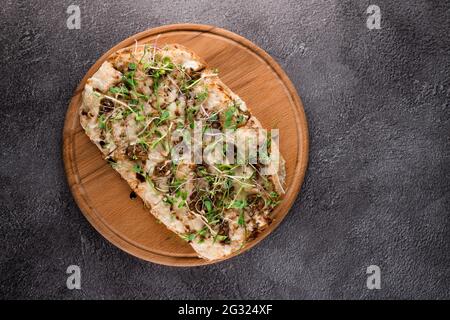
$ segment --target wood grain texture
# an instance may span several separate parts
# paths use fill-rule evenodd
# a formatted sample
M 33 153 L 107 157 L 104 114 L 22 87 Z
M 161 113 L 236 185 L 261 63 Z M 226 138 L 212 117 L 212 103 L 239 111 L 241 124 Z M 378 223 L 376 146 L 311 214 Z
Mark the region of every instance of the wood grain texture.
M 182 240 L 154 218 L 144 206 L 140 199 L 130 200 L 129 195 L 131 190 L 127 183 L 106 162 L 97 148 L 85 134 L 79 122 L 78 111 L 81 101 L 81 93 L 87 79 L 91 77 L 108 56 L 119 49 L 139 43 L 153 42 L 158 37 L 158 44 L 171 43 L 178 43 L 186 46 L 205 59 L 209 66 L 219 68 L 221 80 L 244 100 L 251 111 L 267 129 L 276 128 L 280 129 L 280 150 L 286 161 L 287 176 L 286 181 L 286 194 L 283 201 L 275 210 L 275 221 L 255 239 L 251 241 L 239 252 L 227 258 L 232 257 L 254 246 L 276 228 L 288 212 L 298 193 L 304 178 L 308 160 L 308 132 L 306 119 L 301 101 L 294 87 L 280 66 L 264 51 L 248 40 L 229 31 L 212 26 L 188 24 L 179 24 L 159 27 L 142 32 L 123 41 L 104 54 L 89 70 L 77 88 L 67 111 L 64 129 L 63 155 L 67 179 L 76 202 L 90 223 L 109 241 L 123 250 L 137 257 L 160 264 L 176 266 L 194 266 L 212 263 L 198 258 L 191 246 Z

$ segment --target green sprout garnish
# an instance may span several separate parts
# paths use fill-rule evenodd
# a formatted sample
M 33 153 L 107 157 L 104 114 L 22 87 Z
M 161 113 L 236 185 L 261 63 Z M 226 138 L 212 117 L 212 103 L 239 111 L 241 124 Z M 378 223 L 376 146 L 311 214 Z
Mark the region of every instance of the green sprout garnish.
M 124 86 L 118 86 L 120 87 L 114 86 L 116 87 L 110 87 L 108 91 L 114 94 L 122 95 L 124 96 L 129 94 L 129 90 Z
M 203 78 L 199 78 L 195 80 L 192 80 L 194 79 L 189 80 L 184 83 L 183 84 L 180 89 L 184 93 L 186 93 L 193 87 L 197 84 L 199 83 L 199 81 Z
M 165 121 L 169 119 L 170 115 L 170 112 L 168 110 L 164 110 L 161 114 L 161 115 L 157 123 L 157 127 L 158 126 Z
M 232 106 L 230 106 L 225 112 L 225 118 L 224 125 L 225 129 L 235 129 L 236 127 L 234 123 L 233 122 L 233 118 L 236 111 L 236 109 L 234 105 Z
M 185 241 L 190 242 L 194 240 L 196 235 L 195 233 L 190 233 L 182 235 L 181 236 Z
M 242 227 L 243 226 L 245 226 L 244 212 L 242 211 L 241 210 L 238 221 L 238 225 Z
M 128 70 L 133 71 L 135 71 L 137 67 L 136 64 L 131 62 L 131 63 L 128 64 Z
M 100 129 L 106 129 L 106 123 L 105 114 L 101 114 L 98 118 L 99 124 L 100 125 L 98 125 Z
M 141 166 L 137 164 L 134 164 L 133 168 L 132 166 L 132 171 L 136 173 L 140 174 L 144 176 L 144 172 Z
M 196 95 L 196 98 L 198 101 L 200 103 L 204 101 L 208 98 L 208 91 L 206 87 L 205 89 Z

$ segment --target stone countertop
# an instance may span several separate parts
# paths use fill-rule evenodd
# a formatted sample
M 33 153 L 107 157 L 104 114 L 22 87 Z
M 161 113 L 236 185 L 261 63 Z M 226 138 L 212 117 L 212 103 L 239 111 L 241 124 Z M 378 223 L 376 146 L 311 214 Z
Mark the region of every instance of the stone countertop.
M 102 3 L 78 0 L 49 2 L 41 0 L 28 3 L 6 0 L 1 7 L 1 63 L 0 172 L 0 298 L 58 298 L 62 299 L 147 298 L 151 299 L 188 298 L 264 298 L 311 299 L 450 298 L 450 4 L 445 1 L 397 1 L 373 0 L 381 8 L 381 29 L 369 30 L 366 25 L 368 3 L 361 1 L 168 1 L 118 1 Z M 272 55 L 288 73 L 303 101 L 310 129 L 310 163 L 302 190 L 290 213 L 272 235 L 250 251 L 230 260 L 210 266 L 191 268 L 166 267 L 142 261 L 119 250 L 99 235 L 83 216 L 74 201 L 66 183 L 61 153 L 64 116 L 73 91 L 91 65 L 108 49 L 121 40 L 151 27 L 184 22 L 211 24 L 233 31 L 251 40 Z M 68 290 L 66 268 L 73 264 L 81 266 L 82 290 Z M 381 290 L 367 290 L 366 269 L 371 264 L 381 268 Z M 81 29 L 68 30 L 66 23 L 69 4 L 80 5 Z

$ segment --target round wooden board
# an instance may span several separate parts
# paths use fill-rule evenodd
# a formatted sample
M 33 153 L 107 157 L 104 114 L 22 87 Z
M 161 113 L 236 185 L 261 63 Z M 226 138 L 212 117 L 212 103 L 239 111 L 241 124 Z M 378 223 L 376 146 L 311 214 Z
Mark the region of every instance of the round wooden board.
M 102 235 L 116 246 L 137 257 L 156 263 L 174 266 L 196 266 L 212 263 L 197 257 L 190 245 L 185 242 L 158 222 L 144 207 L 140 199 L 130 200 L 129 195 L 131 190 L 127 183 L 108 165 L 97 148 L 85 134 L 79 122 L 78 110 L 81 100 L 81 93 L 87 79 L 91 77 L 108 56 L 119 49 L 139 43 L 154 42 L 158 35 L 158 44 L 169 43 L 179 43 L 191 49 L 207 61 L 210 67 L 218 67 L 222 81 L 244 100 L 251 111 L 261 122 L 265 128 L 280 128 L 280 150 L 286 161 L 287 177 L 287 192 L 283 201 L 276 209 L 274 222 L 255 239 L 247 244 L 238 254 L 254 246 L 276 228 L 288 212 L 294 201 L 302 184 L 308 161 L 308 134 L 307 123 L 302 104 L 294 87 L 280 66 L 264 51 L 248 40 L 229 31 L 212 26 L 188 24 L 178 24 L 159 27 L 142 32 L 123 41 L 104 54 L 90 69 L 77 88 L 70 103 L 65 120 L 63 154 L 67 179 L 76 202 L 87 219 Z

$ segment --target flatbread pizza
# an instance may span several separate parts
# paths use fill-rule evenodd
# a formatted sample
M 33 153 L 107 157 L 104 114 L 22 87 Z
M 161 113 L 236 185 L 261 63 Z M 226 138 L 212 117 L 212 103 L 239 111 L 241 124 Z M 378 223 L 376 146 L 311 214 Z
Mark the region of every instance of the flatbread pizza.
M 151 214 L 169 229 L 188 242 L 200 257 L 209 260 L 221 259 L 240 250 L 248 241 L 255 237 L 272 222 L 274 209 L 283 199 L 285 176 L 285 162 L 279 152 L 275 134 L 263 129 L 260 122 L 252 114 L 246 104 L 221 81 L 216 70 L 209 68 L 203 60 L 189 49 L 177 44 L 158 45 L 149 43 L 119 50 L 110 56 L 87 82 L 82 93 L 82 103 L 79 110 L 80 122 L 87 135 L 99 149 L 105 159 L 127 182 L 135 194 L 141 198 Z

